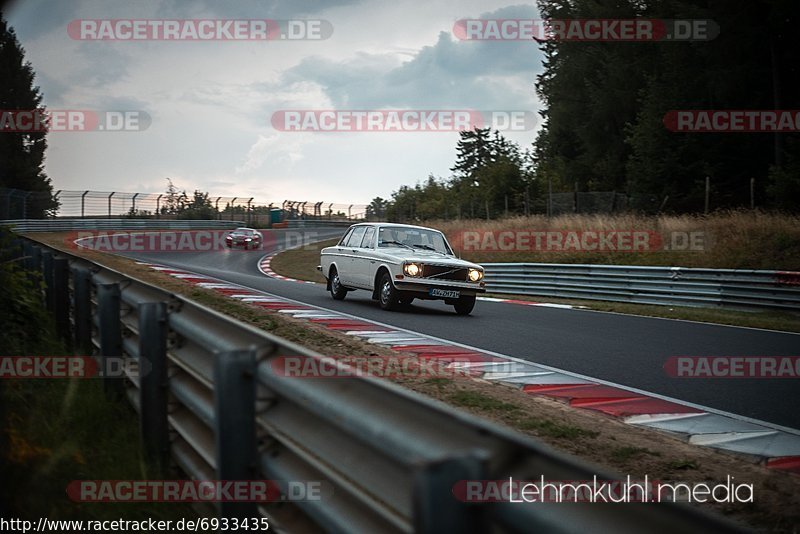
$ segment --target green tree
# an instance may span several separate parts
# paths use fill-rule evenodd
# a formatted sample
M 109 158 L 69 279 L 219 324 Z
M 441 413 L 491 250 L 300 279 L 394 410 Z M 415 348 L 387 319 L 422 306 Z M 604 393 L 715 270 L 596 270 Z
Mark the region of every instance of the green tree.
M 178 219 L 193 219 L 197 220 L 204 219 L 215 219 L 217 216 L 217 212 L 212 203 L 207 192 L 203 192 L 195 190 L 191 199 L 184 203 L 178 215 Z
M 756 178 L 757 195 L 777 207 L 783 204 L 780 191 L 793 191 L 800 177 L 784 168 L 799 155 L 798 134 L 673 133 L 665 127 L 664 118 L 668 111 L 694 109 L 798 109 L 800 105 L 800 48 L 796 47 L 794 22 L 800 17 L 800 3 L 777 0 L 729 0 L 723 3 L 694 0 L 661 0 L 655 3 L 638 0 L 538 0 L 539 11 L 545 19 L 631 18 L 660 19 L 711 19 L 720 26 L 720 35 L 708 42 L 639 43 L 540 41 L 544 57 L 544 72 L 537 77 L 536 90 L 544 106 L 542 127 L 534 144 L 537 181 L 552 184 L 555 191 L 570 191 L 576 182 L 582 191 L 627 191 L 638 208 L 653 209 L 668 195 L 670 208 L 679 211 L 702 210 L 705 177 L 710 176 L 714 188 L 713 207 L 749 206 L 749 179 Z
M 384 218 L 386 215 L 386 210 L 388 203 L 388 201 L 380 197 L 376 197 L 369 203 L 366 209 L 366 218 L 369 220 L 378 220 Z
M 47 145 L 45 128 L 40 131 L 22 132 L 1 131 L 4 126 L 0 126 L 0 187 L 14 188 L 36 193 L 29 196 L 26 216 L 30 218 L 38 218 L 53 214 L 59 204 L 53 196 L 52 185 L 43 168 Z M 0 110 L 39 110 L 40 114 L 46 111 L 39 88 L 34 85 L 34 73 L 31 63 L 25 61 L 24 50 L 18 41 L 15 33 L 0 12 L 0 71 L 4 80 L 0 86 Z

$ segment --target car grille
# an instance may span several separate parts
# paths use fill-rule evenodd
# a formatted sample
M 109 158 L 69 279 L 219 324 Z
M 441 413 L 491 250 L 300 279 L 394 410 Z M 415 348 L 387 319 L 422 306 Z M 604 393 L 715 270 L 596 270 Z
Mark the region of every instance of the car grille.
M 468 269 L 464 268 L 454 268 L 449 266 L 433 265 L 424 264 L 423 269 L 422 276 L 426 278 L 432 278 L 444 280 L 465 281 L 467 280 Z

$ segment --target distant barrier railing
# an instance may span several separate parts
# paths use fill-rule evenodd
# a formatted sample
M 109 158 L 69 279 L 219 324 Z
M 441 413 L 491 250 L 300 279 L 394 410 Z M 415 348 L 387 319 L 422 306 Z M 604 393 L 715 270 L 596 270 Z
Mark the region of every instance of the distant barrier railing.
M 755 309 L 800 310 L 800 272 L 759 270 L 709 269 L 695 268 L 567 264 L 520 263 L 486 263 L 486 289 L 491 293 L 555 297 L 573 299 L 613 301 L 642 304 Z
M 254 502 L 219 503 L 221 517 L 253 517 L 256 513 L 304 518 L 318 532 L 532 532 L 566 533 L 596 531 L 637 532 L 646 524 L 649 532 L 723 532 L 736 530 L 722 519 L 679 504 L 520 503 L 500 502 L 469 504 L 454 497 L 453 487 L 467 480 L 516 480 L 591 481 L 594 476 L 611 481 L 613 477 L 528 438 L 428 399 L 383 380 L 361 376 L 333 379 L 297 379 L 274 372 L 271 363 L 288 355 L 319 360 L 321 355 L 221 314 L 188 299 L 74 255 L 23 238 L 20 253 L 27 271 L 42 274 L 46 287 L 44 298 L 63 338 L 84 354 L 94 354 L 101 359 L 123 357 L 149 370 L 145 373 L 129 373 L 123 378 L 104 377 L 107 392 L 127 396 L 139 414 L 142 436 L 148 456 L 162 471 L 175 465 L 196 480 L 245 480 L 324 481 L 332 490 L 317 500 L 287 501 L 258 508 Z
M 43 232 L 109 230 L 152 230 L 159 229 L 182 230 L 205 229 L 233 229 L 242 225 L 241 221 L 219 220 L 184 220 L 162 219 L 29 219 L 0 221 L 0 226 L 8 226 L 18 233 Z

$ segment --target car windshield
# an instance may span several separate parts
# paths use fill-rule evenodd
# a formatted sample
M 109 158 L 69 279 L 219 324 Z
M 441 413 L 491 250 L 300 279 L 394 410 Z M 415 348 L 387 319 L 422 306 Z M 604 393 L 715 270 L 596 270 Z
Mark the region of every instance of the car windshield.
M 379 247 L 383 248 L 392 247 L 401 247 L 422 250 L 428 250 L 448 255 L 452 255 L 452 251 L 442 233 L 434 230 L 418 228 L 400 227 L 387 226 L 380 229 L 379 234 Z

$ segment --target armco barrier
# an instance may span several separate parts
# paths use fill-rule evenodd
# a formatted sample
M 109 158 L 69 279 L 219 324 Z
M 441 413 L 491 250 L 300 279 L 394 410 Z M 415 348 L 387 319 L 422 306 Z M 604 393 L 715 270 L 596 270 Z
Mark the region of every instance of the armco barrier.
M 162 229 L 181 230 L 204 229 L 233 229 L 244 224 L 240 221 L 216 220 L 186 220 L 164 219 L 63 219 L 31 219 L 9 220 L 0 221 L 0 226 L 8 226 L 18 233 L 67 231 L 126 230 L 149 230 Z
M 312 529 L 334 532 L 533 532 L 640 532 L 645 524 L 649 532 L 725 532 L 737 530 L 724 519 L 679 504 L 507 503 L 468 504 L 454 498 L 453 485 L 462 480 L 586 480 L 615 478 L 528 438 L 403 389 L 387 381 L 366 377 L 302 380 L 271 372 L 273 359 L 291 355 L 319 359 L 319 354 L 223 315 L 190 300 L 76 256 L 24 239 L 22 252 L 25 265 L 33 274 L 42 271 L 47 285 L 48 308 L 69 323 L 68 336 L 78 350 L 91 350 L 99 359 L 119 354 L 148 369 L 146 374 L 130 373 L 124 378 L 105 378 L 108 392 L 126 395 L 139 414 L 143 442 L 154 466 L 177 466 L 190 477 L 202 480 L 254 480 L 321 481 L 332 489 L 319 500 L 280 503 L 279 509 L 247 503 L 222 503 L 217 511 L 225 517 L 266 514 L 271 518 L 288 511 L 315 525 Z
M 561 298 L 628 302 L 642 304 L 761 309 L 800 310 L 800 273 L 762 270 L 705 269 L 699 268 L 530 263 L 485 263 L 486 288 L 489 293 L 557 297 Z

